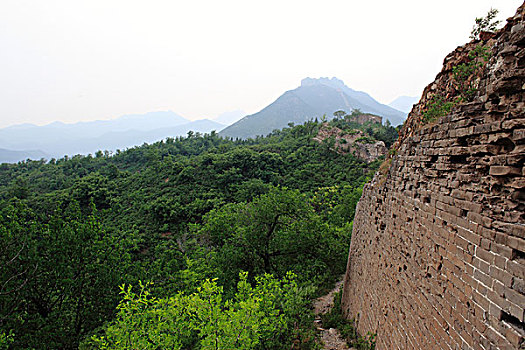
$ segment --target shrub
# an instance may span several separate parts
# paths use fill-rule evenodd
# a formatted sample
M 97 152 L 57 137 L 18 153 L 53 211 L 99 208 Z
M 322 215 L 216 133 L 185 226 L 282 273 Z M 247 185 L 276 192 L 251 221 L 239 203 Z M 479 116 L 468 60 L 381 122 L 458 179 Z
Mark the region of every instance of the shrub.
M 469 60 L 468 62 L 459 64 L 453 68 L 453 77 L 456 88 L 460 95 L 460 100 L 470 101 L 473 99 L 474 95 L 477 90 L 477 86 L 474 78 L 479 75 L 485 64 L 489 61 L 491 54 L 490 50 L 485 46 L 477 45 L 475 49 L 470 51 L 468 56 Z
M 9 349 L 9 345 L 13 342 L 14 338 L 14 334 L 13 334 L 12 330 L 7 334 L 4 332 L 0 332 L 0 350 L 5 350 Z
M 149 294 L 149 285 L 140 284 L 140 289 L 137 293 L 129 286 L 121 286 L 123 298 L 119 305 L 116 320 L 106 327 L 103 335 L 95 335 L 80 347 L 84 349 L 186 349 L 190 348 L 207 349 L 289 349 L 292 342 L 304 348 L 312 348 L 315 337 L 311 329 L 312 321 L 311 313 L 305 311 L 309 302 L 304 290 L 297 286 L 296 276 L 290 273 L 280 280 L 266 274 L 256 277 L 256 283 L 254 287 L 250 284 L 246 273 L 241 273 L 235 296 L 230 299 L 225 298 L 222 287 L 218 285 L 216 280 L 205 280 L 195 292 L 190 294 L 178 293 L 166 299 L 159 299 Z
M 453 101 L 448 101 L 443 97 L 439 95 L 435 95 L 431 100 L 426 106 L 426 110 L 427 111 L 423 112 L 422 119 L 423 123 L 427 123 L 432 122 L 438 119 L 443 116 L 447 115 L 456 103 Z

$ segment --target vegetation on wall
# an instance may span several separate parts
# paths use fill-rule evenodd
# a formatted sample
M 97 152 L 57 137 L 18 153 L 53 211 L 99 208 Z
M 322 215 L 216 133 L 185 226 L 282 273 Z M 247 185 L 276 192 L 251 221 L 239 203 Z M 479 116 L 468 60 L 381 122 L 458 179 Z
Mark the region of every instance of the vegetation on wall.
M 478 89 L 478 80 L 491 56 L 491 52 L 487 46 L 480 45 L 476 45 L 474 49 L 470 51 L 467 57 L 467 61 L 452 67 L 452 80 L 455 91 L 454 96 L 445 96 L 437 94 L 430 99 L 425 106 L 422 116 L 422 122 L 427 123 L 432 122 L 449 113 L 453 107 L 459 104 L 472 101 Z
M 449 113 L 453 107 L 459 104 L 472 101 L 478 89 L 479 78 L 482 74 L 484 69 L 492 54 L 489 47 L 484 44 L 477 44 L 473 49 L 469 51 L 466 61 L 458 64 L 452 67 L 452 81 L 454 88 L 454 94 L 450 95 L 437 94 L 430 99 L 423 108 L 422 123 L 430 123 Z M 480 40 L 480 33 L 485 32 L 494 33 L 501 22 L 494 20 L 498 13 L 498 9 L 490 9 L 485 17 L 476 18 L 474 26 L 471 33 L 470 38 L 476 40 Z

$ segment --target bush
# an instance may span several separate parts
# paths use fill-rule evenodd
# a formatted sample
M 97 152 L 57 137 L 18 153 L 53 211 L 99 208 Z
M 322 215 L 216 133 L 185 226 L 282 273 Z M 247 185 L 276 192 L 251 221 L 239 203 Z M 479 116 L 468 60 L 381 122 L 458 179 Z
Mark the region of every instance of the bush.
M 196 292 L 189 294 L 180 293 L 165 299 L 158 299 L 149 293 L 149 284 L 141 284 L 138 294 L 129 286 L 121 286 L 121 293 L 123 297 L 118 307 L 117 319 L 106 327 L 103 335 L 95 335 L 80 347 L 86 349 L 219 349 L 289 349 L 292 343 L 299 344 L 300 348 L 312 348 L 316 342 L 312 327 L 312 319 L 311 312 L 305 312 L 308 303 L 307 292 L 299 287 L 296 282 L 296 276 L 290 273 L 280 281 L 270 275 L 257 276 L 255 288 L 248 282 L 247 273 L 241 273 L 235 296 L 230 299 L 224 298 L 223 289 L 215 280 L 204 280 Z
M 490 59 L 491 53 L 489 49 L 485 46 L 477 45 L 474 50 L 471 50 L 468 55 L 469 61 L 453 67 L 453 77 L 456 89 L 460 94 L 458 102 L 462 100 L 468 101 L 472 100 L 477 90 L 477 85 L 474 79 L 477 76 L 479 76 L 485 64 Z
M 9 349 L 9 345 L 13 342 L 14 335 L 13 334 L 11 330 L 7 335 L 5 332 L 0 332 L 0 350 L 5 350 Z

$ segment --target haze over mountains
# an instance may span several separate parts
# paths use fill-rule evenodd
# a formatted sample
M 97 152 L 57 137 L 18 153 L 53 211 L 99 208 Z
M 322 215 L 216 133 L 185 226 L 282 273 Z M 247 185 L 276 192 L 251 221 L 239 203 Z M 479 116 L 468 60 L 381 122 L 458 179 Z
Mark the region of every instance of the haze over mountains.
M 44 158 L 45 159 L 49 158 L 49 155 L 41 151 L 37 150 L 28 150 L 20 151 L 4 149 L 0 148 L 0 163 L 14 163 L 18 162 L 22 160 L 31 159 L 36 160 Z
M 186 135 L 189 130 L 197 132 L 206 133 L 224 128 L 224 124 L 206 119 L 191 121 L 171 111 L 165 111 L 142 114 L 127 115 L 111 120 L 101 120 L 68 124 L 56 122 L 43 126 L 23 124 L 0 129 L 0 162 L 14 162 L 27 159 L 54 158 L 60 158 L 66 155 L 70 155 L 94 153 L 99 150 L 110 150 L 123 149 L 172 137 Z
M 334 111 L 343 110 L 348 113 L 355 109 L 381 116 L 395 126 L 402 124 L 406 117 L 406 113 L 380 103 L 364 92 L 354 90 L 348 87 L 341 80 L 335 78 L 321 78 L 317 79 L 306 78 L 301 81 L 301 86 L 293 90 L 287 91 L 271 104 L 259 112 L 252 115 L 247 116 L 222 130 L 219 134 L 223 136 L 238 138 L 248 138 L 267 134 L 276 129 L 280 129 L 287 126 L 291 122 L 297 124 L 303 123 L 310 119 L 320 118 L 326 114 L 327 118 L 331 118 Z
M 403 96 L 393 102 L 400 110 L 380 103 L 366 93 L 349 88 L 338 78 L 306 78 L 301 81 L 301 86 L 293 90 L 287 91 L 271 104 L 255 114 L 246 116 L 243 111 L 237 110 L 221 114 L 212 120 L 206 119 L 191 121 L 171 111 L 164 111 L 127 115 L 111 120 L 101 120 L 68 124 L 57 122 L 42 126 L 27 124 L 14 125 L 0 130 L 0 162 L 15 162 L 27 159 L 61 158 L 65 155 L 93 154 L 99 150 L 113 151 L 162 140 L 168 137 L 184 136 L 190 131 L 208 133 L 214 130 L 219 132 L 221 136 L 237 138 L 246 138 L 266 135 L 274 130 L 284 128 L 290 123 L 301 124 L 311 119 L 320 118 L 324 115 L 330 120 L 336 110 L 343 110 L 349 113 L 355 109 L 382 116 L 384 121 L 389 120 L 393 126 L 401 124 L 406 117 L 405 111 L 417 99 Z
M 215 118 L 212 120 L 214 121 L 221 124 L 226 125 L 230 125 L 236 122 L 246 115 L 245 111 L 239 110 L 234 110 L 236 111 L 231 111 L 223 113 L 219 115 Z

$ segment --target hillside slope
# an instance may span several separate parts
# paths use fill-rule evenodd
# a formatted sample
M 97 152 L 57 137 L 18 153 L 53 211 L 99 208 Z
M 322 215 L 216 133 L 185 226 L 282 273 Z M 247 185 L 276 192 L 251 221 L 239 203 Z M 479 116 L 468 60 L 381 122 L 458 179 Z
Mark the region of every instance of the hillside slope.
M 474 41 L 457 49 L 445 58 L 443 70 L 425 90 L 422 99 L 409 116 L 392 153 L 391 163 L 366 186 L 356 212 L 343 295 L 343 311 L 348 318 L 356 318 L 359 333 L 377 332 L 377 349 L 460 349 L 522 349 L 525 343 L 524 321 L 525 295 L 525 104 L 523 89 L 525 78 L 525 3 L 496 36 L 485 35 L 485 41 Z M 483 67 L 474 69 L 471 75 L 460 81 L 453 74 L 454 67 L 474 66 L 471 53 L 483 46 L 490 50 L 490 58 L 486 64 L 481 58 L 477 60 Z M 440 110 L 445 112 L 449 102 L 454 104 L 449 113 L 433 121 L 428 117 Z M 457 97 L 463 93 L 465 85 L 474 92 L 458 103 Z
M 367 162 L 356 153 L 335 151 L 329 139 L 314 140 L 321 128 L 332 127 L 352 135 L 358 134 L 391 145 L 397 137 L 396 129 L 378 124 L 366 125 L 349 120 L 335 119 L 325 124 L 312 122 L 284 129 L 267 137 L 254 140 L 228 140 L 215 134 L 190 134 L 128 149 L 112 155 L 97 152 L 94 156 L 78 156 L 50 161 L 28 161 L 17 164 L 0 164 L 0 266 L 10 268 L 0 269 L 0 285 L 13 293 L 0 293 L 0 346 L 3 350 L 7 334 L 15 333 L 9 349 L 78 349 L 80 342 L 87 342 L 81 349 L 120 348 L 116 332 L 125 336 L 129 348 L 142 348 L 143 334 L 147 334 L 148 347 L 158 349 L 202 348 L 203 336 L 218 336 L 207 328 L 200 332 L 177 332 L 203 323 L 195 318 L 206 313 L 186 306 L 217 303 L 219 299 L 200 299 L 206 292 L 204 282 L 220 283 L 220 294 L 225 298 L 213 309 L 229 314 L 220 317 L 225 329 L 240 326 L 233 339 L 244 329 L 247 312 L 233 322 L 231 305 L 241 302 L 256 311 L 251 324 L 272 325 L 268 331 L 245 334 L 242 339 L 253 339 L 268 349 L 289 349 L 300 343 L 303 349 L 316 349 L 309 297 L 314 290 L 328 285 L 344 272 L 352 218 L 363 185 L 380 164 L 380 160 Z M 140 281 L 155 281 L 149 289 L 156 300 L 170 298 L 170 303 L 148 304 L 146 314 L 141 307 L 122 318 L 117 305 L 138 305 L 118 292 L 123 283 L 140 291 Z M 268 280 L 270 297 L 246 290 L 237 292 L 242 271 L 248 272 L 251 279 Z M 267 279 L 266 272 L 291 283 L 289 270 L 300 276 L 300 288 L 282 296 L 275 294 L 275 283 Z M 113 346 L 89 346 L 92 334 L 102 334 Z M 265 304 L 264 308 L 238 300 L 250 295 Z M 198 297 L 199 301 L 179 304 L 173 302 L 183 295 Z M 286 309 L 268 309 L 268 304 L 280 304 L 286 299 Z M 236 343 L 220 349 L 241 349 Z M 165 324 L 166 315 L 177 321 Z M 159 317 L 151 317 L 159 304 Z M 129 329 L 137 329 L 141 330 L 130 337 Z M 222 331 L 220 339 L 229 339 Z
M 284 128 L 290 123 L 301 124 L 311 119 L 320 118 L 325 115 L 331 119 L 333 112 L 340 110 L 350 112 L 354 109 L 358 109 L 363 112 L 376 114 L 382 116 L 390 121 L 392 125 L 399 125 L 405 120 L 405 114 L 390 107 L 381 104 L 365 93 L 353 90 L 345 86 L 343 82 L 335 78 L 330 79 L 326 78 L 315 79 L 307 78 L 302 80 L 300 87 L 286 92 L 271 104 L 259 112 L 245 117 L 237 122 L 220 131 L 219 135 L 236 138 L 252 138 L 258 135 L 266 135 L 274 130 Z

